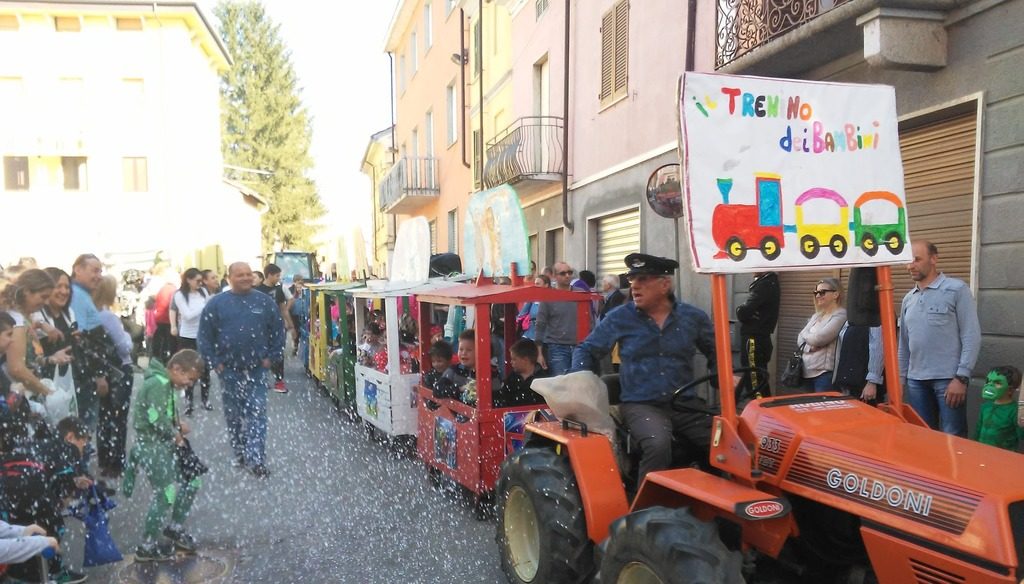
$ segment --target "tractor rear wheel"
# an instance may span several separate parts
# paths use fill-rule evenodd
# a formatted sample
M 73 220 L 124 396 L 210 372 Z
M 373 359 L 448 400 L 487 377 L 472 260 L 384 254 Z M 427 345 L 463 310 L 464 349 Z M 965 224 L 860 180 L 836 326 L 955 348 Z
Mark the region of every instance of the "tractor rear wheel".
M 694 517 L 687 508 L 671 509 L 663 507 L 652 507 L 626 515 L 612 523 L 610 537 L 606 544 L 600 575 L 602 584 L 739 584 L 744 582 L 741 572 L 742 558 L 741 553 L 728 550 L 719 537 L 717 527 L 714 523 L 702 521 Z
M 575 477 L 567 460 L 548 447 L 526 447 L 504 462 L 496 492 L 497 537 L 503 570 L 513 584 L 542 583 L 555 584 L 583 582 L 594 572 L 593 544 L 588 537 L 585 516 Z

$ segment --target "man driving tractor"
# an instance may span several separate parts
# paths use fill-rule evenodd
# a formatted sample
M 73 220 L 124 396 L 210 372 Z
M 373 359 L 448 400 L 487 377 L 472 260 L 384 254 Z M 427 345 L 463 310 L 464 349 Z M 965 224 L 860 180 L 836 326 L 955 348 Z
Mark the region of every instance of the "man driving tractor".
M 639 481 L 649 472 L 673 467 L 672 436 L 685 439 L 691 447 L 706 455 L 710 442 L 711 416 L 705 412 L 708 405 L 690 388 L 691 395 L 676 399 L 687 399 L 690 407 L 672 408 L 673 392 L 693 379 L 693 358 L 697 349 L 708 358 L 710 369 L 714 358 L 714 334 L 710 318 L 703 310 L 677 300 L 673 293 L 673 276 L 679 265 L 675 260 L 635 252 L 624 258 L 633 299 L 610 312 L 573 353 L 572 371 L 587 370 L 597 371 L 600 361 L 618 343 L 622 360 L 620 372 L 621 410 L 628 428 L 641 449 Z

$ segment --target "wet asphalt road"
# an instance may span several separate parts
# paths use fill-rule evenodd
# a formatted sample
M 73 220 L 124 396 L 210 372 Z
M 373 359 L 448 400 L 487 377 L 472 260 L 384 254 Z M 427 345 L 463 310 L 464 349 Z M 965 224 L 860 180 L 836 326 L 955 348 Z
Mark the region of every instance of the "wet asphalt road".
M 493 521 L 475 521 L 472 510 L 454 496 L 430 488 L 423 465 L 417 459 L 396 455 L 380 444 L 369 441 L 360 425 L 348 421 L 300 370 L 296 360 L 289 361 L 286 376 L 290 393 L 269 395 L 268 465 L 273 473 L 268 480 L 257 479 L 242 469 L 232 469 L 217 381 L 212 389 L 213 413 L 198 409 L 193 419 L 191 441 L 199 456 L 210 466 L 187 527 L 200 543 L 200 556 L 163 565 L 133 566 L 130 555 L 140 540 L 143 520 L 150 500 L 151 489 L 141 476 L 132 499 L 117 496 L 119 507 L 110 513 L 112 534 L 126 557 L 123 563 L 87 570 L 91 582 L 185 583 L 200 582 L 251 584 L 262 583 L 502 583 Z M 69 519 L 71 559 L 80 566 L 82 539 L 79 522 Z

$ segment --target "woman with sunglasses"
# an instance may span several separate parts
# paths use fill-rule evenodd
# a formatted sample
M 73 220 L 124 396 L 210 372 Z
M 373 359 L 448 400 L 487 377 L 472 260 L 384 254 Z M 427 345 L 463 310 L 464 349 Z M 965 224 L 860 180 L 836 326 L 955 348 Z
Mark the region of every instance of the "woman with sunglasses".
M 837 341 L 839 334 L 847 320 L 846 310 L 841 306 L 842 290 L 839 281 L 834 278 L 825 278 L 818 281 L 813 292 L 814 298 L 815 312 L 798 336 L 798 345 L 802 347 L 803 381 L 801 388 L 806 391 L 823 392 L 832 390 L 833 371 L 835 366 Z

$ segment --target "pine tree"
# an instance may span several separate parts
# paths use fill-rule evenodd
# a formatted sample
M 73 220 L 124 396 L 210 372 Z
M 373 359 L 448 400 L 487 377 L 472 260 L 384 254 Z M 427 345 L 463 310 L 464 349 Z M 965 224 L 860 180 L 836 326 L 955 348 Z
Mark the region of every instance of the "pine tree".
M 242 173 L 236 176 L 269 200 L 270 208 L 262 217 L 262 239 L 264 252 L 270 251 L 278 240 L 284 249 L 309 249 L 316 230 L 316 220 L 326 213 L 315 184 L 306 174 L 313 164 L 309 152 L 311 133 L 308 114 L 302 103 L 296 75 L 287 49 L 279 33 L 279 26 L 273 23 L 260 2 L 248 0 L 222 0 L 215 9 L 223 39 L 234 65 L 221 77 L 222 152 L 226 164 L 251 169 L 265 170 L 270 174 Z

